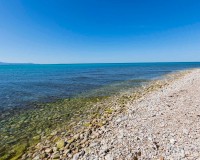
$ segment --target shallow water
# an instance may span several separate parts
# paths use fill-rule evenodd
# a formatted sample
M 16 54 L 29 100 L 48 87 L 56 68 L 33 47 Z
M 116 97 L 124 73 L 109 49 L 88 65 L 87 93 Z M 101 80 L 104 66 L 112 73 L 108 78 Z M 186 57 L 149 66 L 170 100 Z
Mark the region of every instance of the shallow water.
M 71 64 L 49 65 L 35 65 L 31 64 L 23 65 L 0 65 L 0 108 L 1 110 L 18 106 L 27 106 L 33 102 L 38 102 L 53 101 L 57 99 L 66 98 L 83 95 L 86 96 L 104 96 L 114 94 L 123 90 L 140 85 L 144 82 L 158 77 L 165 74 L 173 71 L 191 68 L 200 67 L 200 63 L 125 63 L 123 64 Z

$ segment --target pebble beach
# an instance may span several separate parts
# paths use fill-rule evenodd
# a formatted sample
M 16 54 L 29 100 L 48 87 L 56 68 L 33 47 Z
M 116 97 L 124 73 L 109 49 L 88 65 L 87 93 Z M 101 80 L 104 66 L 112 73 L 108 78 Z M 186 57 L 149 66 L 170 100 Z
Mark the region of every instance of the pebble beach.
M 33 0 L 0 0 L 0 108 L 0 160 L 200 160 L 200 33 L 200 1 L 162 1 L 158 0 L 152 1 L 134 1 L 129 0 L 123 1 L 103 1 Z
M 192 69 L 194 70 L 183 71 L 167 75 L 161 80 L 154 81 L 135 92 L 129 91 L 118 96 L 107 99 L 96 104 L 97 109 L 99 105 L 98 115 L 96 114 L 86 121 L 74 125 L 71 132 L 65 131 L 55 131 L 48 137 L 43 137 L 41 141 L 33 147 L 30 147 L 26 153 L 20 159 L 47 159 L 100 160 L 126 160 L 152 159 L 159 160 L 167 159 L 172 160 L 177 160 L 181 159 L 186 160 L 196 160 L 200 158 L 200 140 L 199 136 L 200 122 L 200 112 L 199 108 L 200 102 L 200 75 L 200 69 Z M 102 106 L 107 106 L 103 109 L 101 109 Z

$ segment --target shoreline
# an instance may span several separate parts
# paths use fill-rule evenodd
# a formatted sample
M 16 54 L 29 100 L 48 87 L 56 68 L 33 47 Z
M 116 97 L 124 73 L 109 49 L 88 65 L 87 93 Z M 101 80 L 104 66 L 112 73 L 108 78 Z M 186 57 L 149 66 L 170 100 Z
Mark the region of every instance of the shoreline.
M 194 70 L 184 70 L 186 71 L 181 71 L 174 73 L 169 74 L 165 76 L 160 80 L 153 81 L 147 85 L 134 92 L 128 91 L 127 93 L 123 93 L 119 96 L 115 96 L 109 99 L 109 98 L 102 102 L 102 100 L 95 105 L 99 106 L 96 113 L 89 118 L 88 117 L 88 121 L 83 121 L 72 127 L 72 131 L 66 130 L 68 131 L 59 131 L 61 132 L 56 131 L 52 132 L 49 137 L 43 137 L 40 142 L 34 147 L 29 148 L 26 154 L 22 155 L 22 159 L 32 158 L 30 159 L 59 159 L 59 158 L 63 159 L 65 158 L 70 159 L 73 157 L 79 157 L 83 156 L 87 154 L 84 149 L 91 145 L 91 144 L 95 139 L 99 139 L 106 132 L 106 128 L 113 119 L 114 118 L 119 115 L 126 112 L 127 106 L 130 102 L 134 102 L 149 94 L 166 86 L 170 85 L 170 84 L 193 71 Z M 103 111 L 102 106 L 106 106 Z
M 113 159 L 142 160 L 154 159 L 161 160 L 168 159 L 179 160 L 177 159 L 190 160 L 199 159 L 200 155 L 200 140 L 199 136 L 200 116 L 199 106 L 200 102 L 199 98 L 200 92 L 199 93 L 200 79 L 200 69 L 194 69 L 174 80 L 166 81 L 167 84 L 152 92 L 145 94 L 141 98 L 134 101 L 129 101 L 126 107 L 127 109 L 125 113 L 121 113 L 112 119 L 106 128 L 104 134 L 100 137 L 92 141 L 88 147 L 84 148 L 85 150 L 84 155 L 80 152 L 74 155 L 74 159 L 79 159 L 83 160 L 90 159 L 96 159 L 115 160 Z

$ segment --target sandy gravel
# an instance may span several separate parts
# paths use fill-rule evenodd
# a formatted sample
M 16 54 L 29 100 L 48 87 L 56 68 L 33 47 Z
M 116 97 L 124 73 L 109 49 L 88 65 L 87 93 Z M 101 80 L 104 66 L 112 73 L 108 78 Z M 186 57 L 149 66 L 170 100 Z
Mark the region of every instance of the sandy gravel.
M 127 105 L 128 109 L 126 113 L 120 114 L 113 119 L 106 128 L 104 133 L 100 138 L 93 141 L 88 148 L 85 148 L 85 154 L 81 156 L 75 155 L 72 159 L 104 160 L 118 160 L 122 159 L 127 160 L 135 160 L 140 159 L 142 160 L 153 159 L 187 160 L 200 160 L 200 69 L 196 69 L 179 79 L 176 80 L 169 85 L 146 95 L 141 99 L 135 102 L 131 102 Z

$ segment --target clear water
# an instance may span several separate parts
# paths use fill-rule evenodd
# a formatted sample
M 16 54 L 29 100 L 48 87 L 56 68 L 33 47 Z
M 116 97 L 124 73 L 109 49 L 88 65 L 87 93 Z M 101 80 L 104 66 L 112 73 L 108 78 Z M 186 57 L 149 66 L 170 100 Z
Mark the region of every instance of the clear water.
M 64 98 L 72 97 L 80 95 L 88 95 L 92 96 L 101 95 L 109 95 L 119 91 L 125 89 L 139 85 L 144 82 L 163 75 L 167 73 L 179 70 L 200 67 L 200 63 L 130 63 L 126 64 L 73 64 L 51 65 L 36 65 L 30 64 L 24 65 L 0 65 L 0 110 L 8 108 L 12 108 L 18 106 L 25 106 L 32 102 L 39 102 L 52 101 L 57 99 Z

